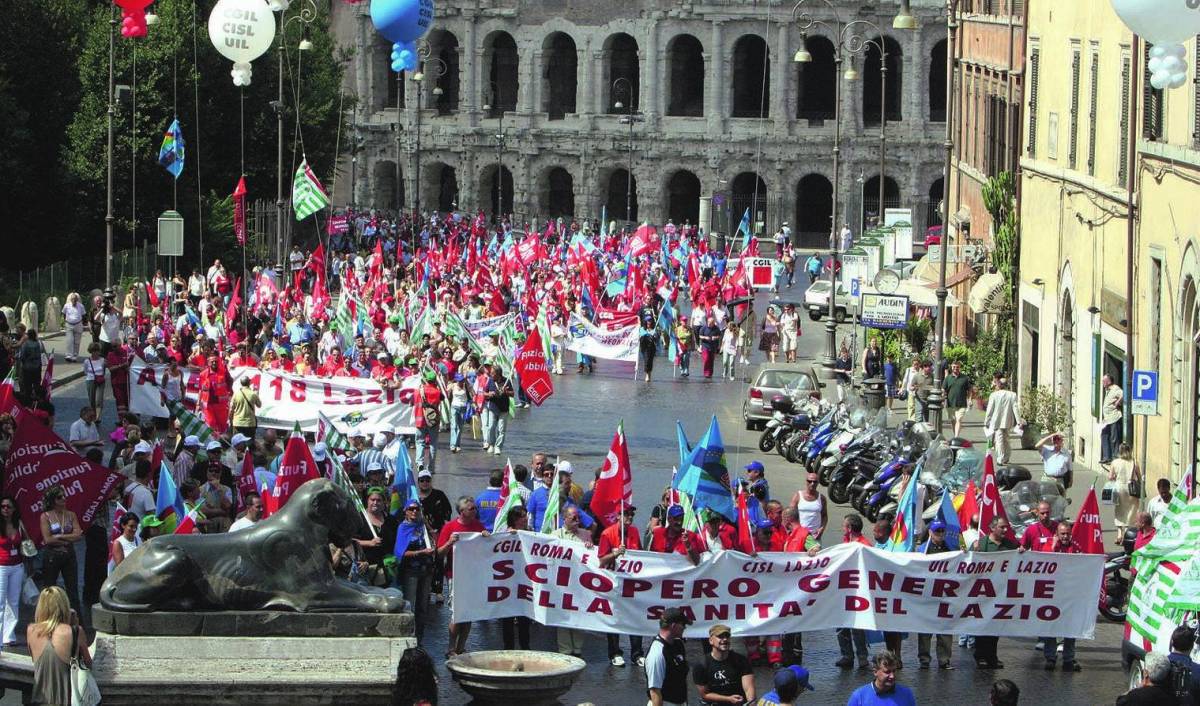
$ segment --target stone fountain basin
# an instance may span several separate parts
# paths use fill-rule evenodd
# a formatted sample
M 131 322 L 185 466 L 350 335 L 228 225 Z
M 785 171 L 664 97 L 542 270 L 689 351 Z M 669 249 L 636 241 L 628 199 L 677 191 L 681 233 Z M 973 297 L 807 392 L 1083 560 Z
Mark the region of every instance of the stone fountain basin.
M 552 652 L 513 650 L 493 650 L 467 653 L 450 658 L 445 665 L 461 688 L 477 700 L 479 704 L 512 704 L 514 699 L 519 699 L 523 706 L 531 706 L 556 703 L 558 698 L 569 691 L 574 681 L 586 666 L 584 661 L 578 658 Z

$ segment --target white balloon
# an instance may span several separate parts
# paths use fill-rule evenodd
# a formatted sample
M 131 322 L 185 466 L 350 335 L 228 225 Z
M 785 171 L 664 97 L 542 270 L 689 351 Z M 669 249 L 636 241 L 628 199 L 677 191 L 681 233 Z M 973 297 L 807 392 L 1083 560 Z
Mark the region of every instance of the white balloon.
M 1148 52 L 1151 58 L 1157 58 L 1161 59 L 1167 55 L 1167 46 L 1179 46 L 1181 45 L 1153 45 Z
M 290 4 L 290 0 L 267 0 L 270 9 L 275 12 L 286 12 Z
M 1147 63 L 1147 69 L 1152 73 L 1159 71 L 1161 69 L 1164 59 L 1163 57 L 1151 56 Z
M 1169 83 L 1169 87 L 1173 89 L 1182 87 L 1187 81 L 1187 76 L 1186 71 L 1172 74 Z
M 1182 71 L 1186 71 L 1186 64 L 1181 58 L 1174 56 L 1169 56 L 1162 59 L 1159 67 L 1160 69 L 1172 74 L 1177 73 Z
M 1173 44 L 1180 43 L 1200 33 L 1200 10 L 1188 7 L 1190 0 L 1110 0 L 1112 7 L 1127 27 L 1144 39 L 1155 44 Z
M 208 25 L 210 40 L 221 55 L 235 62 L 250 62 L 262 55 L 270 48 L 275 36 L 275 18 L 265 0 L 219 0 L 210 14 Z
M 1184 58 L 1187 53 L 1187 47 L 1182 44 L 1163 45 L 1164 52 L 1168 55 L 1174 56 L 1180 58 Z
M 1168 88 L 1170 83 L 1171 73 L 1160 70 L 1153 73 L 1150 79 L 1150 82 L 1153 88 L 1161 90 Z

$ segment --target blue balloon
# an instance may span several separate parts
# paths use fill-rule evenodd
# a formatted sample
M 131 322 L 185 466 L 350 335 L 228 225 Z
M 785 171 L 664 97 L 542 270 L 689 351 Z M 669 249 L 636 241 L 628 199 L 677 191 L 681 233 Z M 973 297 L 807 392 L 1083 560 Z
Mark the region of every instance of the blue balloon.
M 371 0 L 370 11 L 373 23 L 379 33 L 392 42 L 413 42 L 425 35 L 432 25 L 434 12 L 434 0 Z

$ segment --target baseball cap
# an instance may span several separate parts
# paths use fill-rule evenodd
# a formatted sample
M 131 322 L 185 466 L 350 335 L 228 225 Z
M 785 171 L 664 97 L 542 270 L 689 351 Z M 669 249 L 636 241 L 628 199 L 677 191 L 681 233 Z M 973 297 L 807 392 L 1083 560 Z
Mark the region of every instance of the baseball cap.
M 163 521 L 153 514 L 147 514 L 141 519 L 140 524 L 141 528 L 152 527 L 158 527 L 163 525 Z
M 421 507 L 421 503 L 418 500 L 412 499 L 405 504 L 405 508 L 417 507 Z
M 218 450 L 222 449 L 221 444 L 218 440 L 213 439 L 208 442 L 204 448 L 208 451 Z
M 948 529 L 946 523 L 940 520 L 936 520 L 931 523 L 929 527 L 930 531 L 935 531 L 944 530 Z
M 693 622 L 681 608 L 669 608 L 660 615 L 660 625 L 664 627 L 668 625 L 677 624 L 689 625 Z
M 244 435 L 240 433 L 238 433 L 233 436 L 231 441 L 231 445 L 236 447 L 241 444 L 251 441 L 250 437 Z
M 152 453 L 153 448 L 148 442 L 144 441 L 139 441 L 135 446 L 133 452 L 134 454 L 143 453 Z
M 573 465 L 568 461 L 561 461 L 556 465 L 556 470 L 560 473 L 573 474 Z
M 626 504 L 624 507 L 624 513 L 631 513 L 636 511 L 638 509 L 632 504 Z
M 804 667 L 797 665 L 792 665 L 776 672 L 774 676 L 774 685 L 776 689 L 785 688 L 790 685 L 794 685 L 800 690 L 815 690 L 809 681 L 810 677 L 809 671 Z
M 185 437 L 183 444 L 185 447 L 200 446 L 200 441 L 197 435 L 189 435 Z
M 770 519 L 764 517 L 759 519 L 755 522 L 756 529 L 773 529 L 774 525 Z
M 732 630 L 729 626 L 722 624 L 717 624 L 710 627 L 708 633 L 709 637 L 713 637 L 722 633 L 731 634 Z
M 312 451 L 314 460 L 318 462 L 323 462 L 327 457 L 327 445 L 323 442 L 318 442 L 313 447 Z
M 668 517 L 680 517 L 684 515 L 684 510 L 682 506 L 678 505 L 673 505 L 669 507 L 667 513 Z
M 382 472 L 385 470 L 383 464 L 379 461 L 373 461 L 369 464 L 366 472 L 369 473 L 377 471 Z
M 430 470 L 422 468 L 417 474 L 418 479 L 427 477 L 431 477 L 434 475 Z
M 761 473 L 765 473 L 765 469 L 764 465 L 760 462 L 756 460 L 748 464 L 744 467 L 746 471 L 756 471 Z

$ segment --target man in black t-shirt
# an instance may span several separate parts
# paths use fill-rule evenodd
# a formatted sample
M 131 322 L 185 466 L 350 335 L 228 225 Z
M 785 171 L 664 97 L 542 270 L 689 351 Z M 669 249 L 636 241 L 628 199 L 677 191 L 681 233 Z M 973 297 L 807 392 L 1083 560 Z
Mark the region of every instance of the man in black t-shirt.
M 755 693 L 753 671 L 747 658 L 731 650 L 731 630 L 727 625 L 718 624 L 711 627 L 709 631 L 710 652 L 705 655 L 703 664 L 697 664 L 693 669 L 693 680 L 697 686 L 702 706 L 714 706 L 718 704 L 741 704 L 755 701 Z

